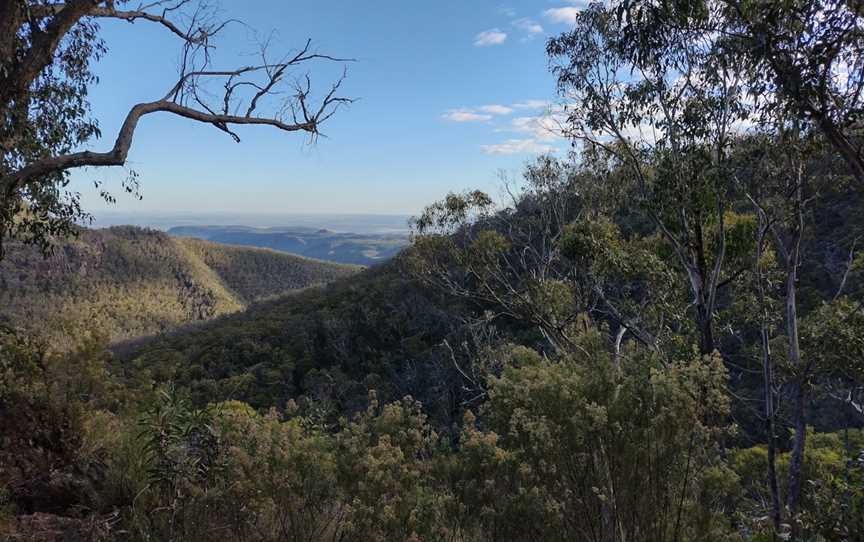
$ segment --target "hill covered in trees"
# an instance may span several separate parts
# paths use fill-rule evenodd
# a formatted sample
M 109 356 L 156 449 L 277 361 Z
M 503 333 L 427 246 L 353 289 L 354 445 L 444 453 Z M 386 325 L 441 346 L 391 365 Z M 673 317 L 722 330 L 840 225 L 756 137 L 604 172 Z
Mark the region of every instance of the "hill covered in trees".
M 446 426 L 457 412 L 458 381 L 440 342 L 446 338 L 457 344 L 469 338 L 460 322 L 460 304 L 420 284 L 404 272 L 406 253 L 396 259 L 319 288 L 254 304 L 248 310 L 218 318 L 201 326 L 123 346 L 116 363 L 135 379 L 170 382 L 192 391 L 191 400 L 200 407 L 218 398 L 245 401 L 257 409 L 284 405 L 305 395 L 327 405 L 328 416 L 335 417 L 364 409 L 369 389 L 376 389 L 382 399 L 411 395 L 424 401 L 427 410 L 438 412 L 440 421 Z
M 446 234 L 426 232 L 389 262 L 334 281 L 322 288 L 257 303 L 250 308 L 174 334 L 142 340 L 122 350 L 116 363 L 162 384 L 173 383 L 189 390 L 191 402 L 201 407 L 215 400 L 240 400 L 260 409 L 305 397 L 320 402 L 334 418 L 364 409 L 368 392 L 374 389 L 381 400 L 397 400 L 408 395 L 420 400 L 429 419 L 440 432 L 459 420 L 464 404 L 472 404 L 480 390 L 462 365 L 492 363 L 501 344 L 516 344 L 553 355 L 561 348 L 553 334 L 584 314 L 614 334 L 612 349 L 650 337 L 654 341 L 668 340 L 651 333 L 640 337 L 635 322 L 617 345 L 625 309 L 640 313 L 643 326 L 649 324 L 647 307 L 660 303 L 667 315 L 676 314 L 691 301 L 668 283 L 674 272 L 668 253 L 625 196 L 603 199 L 603 228 L 582 222 L 603 189 L 592 172 L 545 156 L 526 167 L 523 191 L 512 208 L 483 211 Z M 798 295 L 802 313 L 818 315 L 826 299 L 860 295 L 864 284 L 856 237 L 846 232 L 864 228 L 863 195 L 843 185 L 823 192 L 819 203 L 808 210 L 812 226 L 802 240 L 802 252 L 809 255 L 799 268 Z M 742 344 L 742 335 L 752 332 L 752 317 L 740 303 L 748 296 L 752 271 L 745 267 L 749 255 L 731 242 L 727 249 L 731 268 L 723 278 L 723 295 L 716 310 L 723 330 L 714 339 L 724 354 L 736 392 L 747 394 L 760 384 L 754 378 L 754 351 Z M 434 205 L 418 221 L 418 228 L 440 212 L 447 223 L 485 197 L 480 193 L 454 194 Z M 623 270 L 597 277 L 596 263 L 573 251 L 615 248 Z M 752 216 L 730 212 L 726 218 L 734 227 L 728 235 L 737 243 L 754 234 Z M 734 403 L 735 415 L 747 431 L 762 431 L 747 403 Z M 542 270 L 548 283 L 568 285 L 563 295 L 536 289 L 533 277 Z M 813 423 L 828 431 L 844 424 L 837 416 L 820 417 L 816 408 Z M 830 412 L 832 403 L 822 396 L 820 405 Z
M 243 309 L 253 302 L 277 295 L 319 285 L 356 272 L 360 268 L 319 261 L 263 249 L 229 246 L 192 239 L 177 239 L 161 232 L 131 227 L 115 227 L 101 230 L 82 229 L 75 237 L 69 237 L 45 257 L 36 247 L 8 242 L 6 256 L 0 263 L 0 318 L 59 339 L 81 325 L 98 329 L 114 341 L 164 332 L 192 322 L 198 322 Z

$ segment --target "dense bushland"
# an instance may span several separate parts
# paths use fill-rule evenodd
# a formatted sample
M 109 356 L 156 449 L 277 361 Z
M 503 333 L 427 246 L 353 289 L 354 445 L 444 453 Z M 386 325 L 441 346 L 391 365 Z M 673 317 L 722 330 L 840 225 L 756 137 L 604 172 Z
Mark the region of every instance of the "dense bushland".
M 412 244 L 390 263 L 294 295 L 270 299 L 196 327 L 107 349 L 128 313 L 76 319 L 73 333 L 4 327 L 0 336 L 0 533 L 13 540 L 56 535 L 100 540 L 591 540 L 596 542 L 710 540 L 861 540 L 864 527 L 864 312 L 861 247 L 864 165 L 860 128 L 864 83 L 862 11 L 856 3 L 836 1 L 740 2 L 729 0 L 630 1 L 592 4 L 576 15 L 573 29 L 546 43 L 564 107 L 557 113 L 574 148 L 568 158 L 537 157 L 502 206 L 480 191 L 451 194 L 416 217 Z M 218 304 L 269 295 L 258 269 L 283 273 L 266 252 L 252 256 L 185 242 L 145 251 L 122 249 L 144 234 L 133 230 L 111 259 L 142 288 L 179 280 L 193 315 L 216 316 Z M 194 261 L 186 275 L 165 264 L 180 249 Z M 232 286 L 218 292 L 200 287 L 216 276 Z M 70 244 L 69 261 L 90 261 Z M 40 292 L 68 282 L 46 279 Z M 27 265 L 16 278 L 26 285 Z
M 385 404 L 370 390 L 363 412 L 331 422 L 309 398 L 288 402 L 284 408 L 256 410 L 239 401 L 215 402 L 199 409 L 173 387 L 130 394 L 107 371 L 98 349 L 83 348 L 61 358 L 44 355 L 35 344 L 4 334 L 3 408 L 14 406 L 20 417 L 3 431 L 3 471 L 6 537 L 27 536 L 34 520 L 76 518 L 71 524 L 82 539 L 156 539 L 207 540 L 228 537 L 240 540 L 600 540 L 601 532 L 641 540 L 728 540 L 766 529 L 762 516 L 764 447 L 726 448 L 734 429 L 729 420 L 728 373 L 719 356 L 664 360 L 646 351 L 628 350 L 626 363 L 615 366 L 604 331 L 583 321 L 583 329 L 575 339 L 578 353 L 552 362 L 531 349 L 505 344 L 499 348 L 500 375 L 488 379 L 488 398 L 475 413 L 467 409 L 458 431 L 449 435 L 429 421 L 420 403 L 410 397 Z M 805 465 L 814 486 L 804 507 L 811 528 L 834 540 L 858 531 L 860 519 L 862 468 L 850 462 L 849 452 L 864 445 L 860 428 L 814 435 Z

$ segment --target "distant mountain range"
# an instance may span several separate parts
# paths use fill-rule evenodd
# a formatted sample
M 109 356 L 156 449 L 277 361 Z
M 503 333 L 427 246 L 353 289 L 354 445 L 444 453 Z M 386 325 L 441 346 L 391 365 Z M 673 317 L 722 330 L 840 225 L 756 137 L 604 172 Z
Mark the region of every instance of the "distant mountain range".
M 377 214 L 300 213 L 189 211 L 137 211 L 133 212 L 108 209 L 95 213 L 93 222 L 85 225 L 96 228 L 103 228 L 121 225 L 132 225 L 165 231 L 176 226 L 227 226 L 239 224 L 256 228 L 279 227 L 326 229 L 338 232 L 347 232 L 363 234 L 382 234 L 393 233 L 408 234 L 411 216 L 407 215 Z
M 212 225 L 208 226 L 180 226 L 169 228 L 168 233 L 174 237 L 194 238 L 226 244 L 267 248 L 316 259 L 348 264 L 373 265 L 392 258 L 409 242 L 407 231 L 387 233 L 344 233 L 323 229 L 299 226 L 283 227 L 261 227 Z

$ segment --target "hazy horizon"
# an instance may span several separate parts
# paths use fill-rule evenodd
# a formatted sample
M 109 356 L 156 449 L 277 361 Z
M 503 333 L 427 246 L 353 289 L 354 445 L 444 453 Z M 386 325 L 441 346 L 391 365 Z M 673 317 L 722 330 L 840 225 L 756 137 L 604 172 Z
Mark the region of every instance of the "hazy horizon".
M 307 212 L 301 213 L 286 212 L 282 213 L 215 211 L 192 211 L 130 212 L 119 210 L 103 210 L 93 214 L 93 222 L 84 226 L 92 228 L 103 228 L 124 225 L 143 227 L 165 231 L 173 227 L 186 226 L 245 226 L 259 228 L 291 228 L 289 227 L 324 229 L 342 233 L 408 233 L 410 229 L 408 224 L 411 214 Z

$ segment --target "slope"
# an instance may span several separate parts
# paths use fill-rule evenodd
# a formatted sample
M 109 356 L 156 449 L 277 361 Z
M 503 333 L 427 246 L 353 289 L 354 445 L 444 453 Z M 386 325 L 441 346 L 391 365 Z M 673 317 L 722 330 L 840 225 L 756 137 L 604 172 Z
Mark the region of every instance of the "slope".
M 140 336 L 164 332 L 186 324 L 241 310 L 256 300 L 325 283 L 355 272 L 360 268 L 318 261 L 268 250 L 226 246 L 202 241 L 176 239 L 161 232 L 131 227 L 115 227 L 102 230 L 81 230 L 76 238 L 67 239 L 46 258 L 32 247 L 11 243 L 6 258 L 0 262 L 0 320 L 28 328 L 52 339 L 73 338 L 77 329 L 97 330 L 116 342 Z

